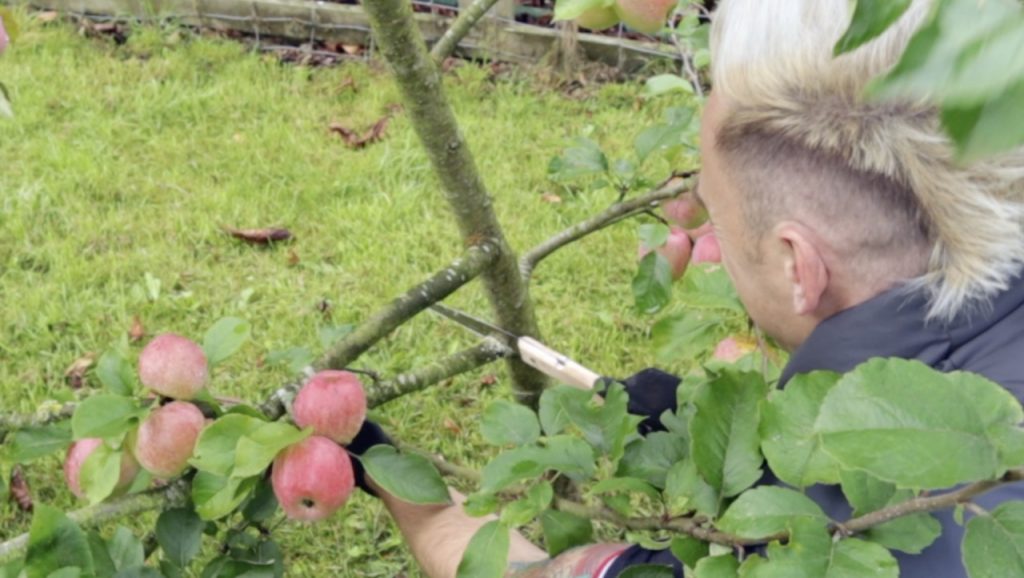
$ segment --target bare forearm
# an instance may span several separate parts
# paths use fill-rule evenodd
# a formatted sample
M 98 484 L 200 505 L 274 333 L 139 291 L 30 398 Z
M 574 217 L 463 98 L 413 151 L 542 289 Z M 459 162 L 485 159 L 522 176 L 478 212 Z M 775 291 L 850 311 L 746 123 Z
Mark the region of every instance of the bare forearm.
M 564 552 L 555 558 L 532 562 L 514 561 L 510 563 L 506 578 L 594 578 L 609 558 L 623 550 L 626 545 L 616 544 L 595 544 L 580 547 Z

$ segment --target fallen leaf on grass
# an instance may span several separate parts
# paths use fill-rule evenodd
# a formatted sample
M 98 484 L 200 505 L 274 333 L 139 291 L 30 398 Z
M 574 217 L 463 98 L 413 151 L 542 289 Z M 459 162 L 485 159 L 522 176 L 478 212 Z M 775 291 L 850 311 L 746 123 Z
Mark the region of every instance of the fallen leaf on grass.
M 57 19 L 59 15 L 57 11 L 43 11 L 35 14 L 35 19 L 40 22 L 45 23 L 51 22 Z
M 289 249 L 287 257 L 287 265 L 294 267 L 300 263 L 300 258 L 294 249 Z
M 545 193 L 541 195 L 541 201 L 552 204 L 557 204 L 562 203 L 562 199 L 559 195 L 552 193 Z
M 355 131 L 344 126 L 337 122 L 329 124 L 329 131 L 338 133 L 343 139 L 348 148 L 361 149 L 368 145 L 381 140 L 390 120 L 390 116 L 385 116 L 380 119 L 371 127 L 361 135 Z
M 493 374 L 488 374 L 483 376 L 482 376 L 480 380 L 480 384 L 484 386 L 491 386 L 497 383 L 497 376 Z
M 11 475 L 9 493 L 11 501 L 15 503 L 19 510 L 29 513 L 33 511 L 33 501 L 28 483 L 21 465 L 17 465 L 12 468 Z
M 462 429 L 456 422 L 449 417 L 446 417 L 443 423 L 443 427 L 449 431 L 456 436 L 461 435 Z
M 252 244 L 256 244 L 265 245 L 274 242 L 284 242 L 292 239 L 293 235 L 289 230 L 281 228 L 238 229 L 224 226 L 224 230 L 232 236 L 236 238 Z
M 93 364 L 95 360 L 95 354 L 91 353 L 87 353 L 73 362 L 66 370 L 64 374 L 65 380 L 69 387 L 76 390 L 82 388 L 85 383 L 85 373 Z
M 138 315 L 133 316 L 132 324 L 129 331 L 129 338 L 131 342 L 139 342 L 145 335 L 145 329 Z

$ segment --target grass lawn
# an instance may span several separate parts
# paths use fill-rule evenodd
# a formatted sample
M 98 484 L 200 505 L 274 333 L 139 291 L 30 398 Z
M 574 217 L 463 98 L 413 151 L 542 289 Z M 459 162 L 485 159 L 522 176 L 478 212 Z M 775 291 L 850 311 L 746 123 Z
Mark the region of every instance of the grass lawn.
M 355 152 L 326 128 L 335 121 L 364 130 L 401 99 L 383 66 L 358 63 L 315 69 L 285 65 L 228 40 L 195 37 L 173 29 L 135 29 L 124 46 L 80 36 L 70 24 L 28 24 L 20 41 L 0 61 L 0 80 L 10 88 L 17 116 L 0 124 L 0 412 L 29 413 L 49 399 L 85 394 L 98 383 L 89 373 L 84 391 L 70 394 L 63 372 L 79 357 L 118 346 L 134 357 L 143 344 L 127 342 L 134 316 L 150 335 L 170 330 L 197 338 L 218 318 L 232 314 L 253 322 L 253 341 L 214 374 L 215 392 L 258 401 L 292 376 L 286 367 L 265 363 L 269 353 L 300 346 L 321 352 L 320 330 L 358 321 L 459 254 L 462 244 L 427 161 L 403 113 L 394 118 L 383 141 Z M 605 147 L 626 155 L 638 129 L 659 118 L 665 102 L 638 102 L 641 84 L 591 86 L 586 99 L 568 97 L 530 81 L 526 73 L 494 80 L 486 67 L 466 66 L 449 73 L 446 86 L 512 244 L 521 251 L 615 201 L 611 190 L 575 195 L 546 179 L 547 161 L 588 127 Z M 546 341 L 602 373 L 624 376 L 656 361 L 649 333 L 652 319 L 634 312 L 630 286 L 636 260 L 636 228 L 626 223 L 594 236 L 553 256 L 537 270 L 532 292 Z M 286 523 L 277 531 L 292 576 L 421 576 L 376 501 L 360 495 L 332 521 L 309 527 Z M 504 366 L 497 364 L 377 409 L 377 416 L 397 437 L 466 464 L 482 464 L 490 451 L 478 436 L 479 413 L 488 400 L 510 397 Z M 470 345 L 473 338 L 457 327 L 426 314 L 408 324 L 357 362 L 388 376 Z M 71 509 L 74 501 L 62 482 L 59 461 L 52 457 L 26 468 L 35 500 Z M 294 243 L 263 250 L 227 237 L 221 227 L 288 227 L 296 236 Z M 0 538 L 26 532 L 30 519 L 6 502 L 0 504 Z M 486 316 L 486 302 L 477 283 L 454 298 L 456 304 Z M 543 201 L 545 192 L 561 195 L 561 204 Z M 494 386 L 481 383 L 488 373 L 498 376 Z M 127 522 L 140 528 L 153 522 L 147 518 Z M 652 177 L 667 175 L 668 165 L 652 171 Z

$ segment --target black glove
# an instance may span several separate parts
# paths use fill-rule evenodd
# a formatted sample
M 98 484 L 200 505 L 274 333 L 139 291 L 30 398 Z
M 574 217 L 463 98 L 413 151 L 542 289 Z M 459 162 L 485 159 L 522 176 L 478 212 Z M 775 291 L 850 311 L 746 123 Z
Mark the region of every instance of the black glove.
M 678 377 L 655 368 L 647 368 L 623 380 L 610 379 L 623 384 L 629 397 L 628 413 L 646 418 L 638 425 L 638 432 L 642 435 L 657 431 L 666 431 L 665 427 L 660 420 L 660 416 L 667 410 L 675 411 L 677 407 L 677 388 L 682 380 Z M 603 389 L 600 394 L 604 396 Z
M 360 430 L 350 443 L 346 447 L 347 451 L 355 456 L 360 456 L 374 446 L 383 444 L 393 446 L 394 444 L 379 425 L 367 419 L 363 424 Z M 352 461 L 355 484 L 364 491 L 374 496 L 379 497 L 366 483 L 365 470 L 360 460 L 354 458 Z

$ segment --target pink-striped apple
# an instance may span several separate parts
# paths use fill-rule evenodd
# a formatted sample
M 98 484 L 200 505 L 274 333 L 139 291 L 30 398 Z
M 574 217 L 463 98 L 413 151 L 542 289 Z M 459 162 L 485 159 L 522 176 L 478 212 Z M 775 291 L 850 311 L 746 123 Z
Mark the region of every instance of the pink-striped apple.
M 348 444 L 359 431 L 366 417 L 367 401 L 363 387 L 357 376 L 351 372 L 334 370 L 326 370 L 317 373 L 302 387 L 295 399 L 293 406 L 293 419 L 300 428 L 312 427 L 315 434 L 326 437 L 340 444 Z
M 669 12 L 677 4 L 677 0 L 617 0 L 615 6 L 616 12 L 622 21 L 629 27 L 642 33 L 651 34 L 657 33 L 665 26 Z
M 69 447 L 63 467 L 66 482 L 70 490 L 75 496 L 80 498 L 84 497 L 85 493 L 80 484 L 80 471 L 85 461 L 104 441 L 99 438 L 85 438 L 75 442 Z M 114 490 L 115 496 L 129 488 L 140 470 L 139 465 L 130 452 L 126 451 L 122 453 L 119 477 Z
M 694 243 L 692 254 L 692 263 L 721 263 L 721 251 L 719 243 L 713 232 L 698 237 Z
M 671 267 L 673 279 L 678 279 L 682 277 L 690 260 L 692 247 L 690 239 L 685 230 L 677 227 L 672 227 L 667 240 L 665 244 L 657 248 L 657 252 L 666 258 Z M 651 251 L 641 243 L 638 253 L 640 260 Z
M 174 401 L 155 410 L 143 421 L 137 433 L 134 445 L 135 457 L 142 466 L 156 477 L 165 479 L 173 477 L 184 471 L 193 452 L 198 438 L 206 423 L 205 417 L 196 406 L 188 402 Z
M 327 518 L 344 505 L 354 488 L 354 477 L 351 460 L 347 452 L 333 441 L 325 437 L 314 435 L 283 450 L 273 461 L 271 480 L 275 495 L 288 518 L 307 522 L 318 521 Z
M 697 228 L 707 221 L 707 212 L 691 195 L 687 194 L 677 198 L 666 201 L 662 205 L 662 209 L 667 219 L 672 222 L 688 230 Z
M 146 345 L 139 357 L 139 375 L 143 385 L 160 395 L 174 399 L 185 400 L 193 399 L 204 387 L 208 379 L 208 368 L 207 359 L 201 347 L 187 338 L 171 333 L 165 333 L 156 337 Z
M 606 29 L 618 24 L 620 19 L 614 8 L 610 6 L 593 8 L 582 13 L 576 20 L 577 24 L 581 27 L 594 31 L 598 31 Z

